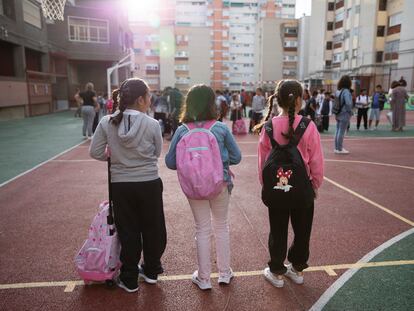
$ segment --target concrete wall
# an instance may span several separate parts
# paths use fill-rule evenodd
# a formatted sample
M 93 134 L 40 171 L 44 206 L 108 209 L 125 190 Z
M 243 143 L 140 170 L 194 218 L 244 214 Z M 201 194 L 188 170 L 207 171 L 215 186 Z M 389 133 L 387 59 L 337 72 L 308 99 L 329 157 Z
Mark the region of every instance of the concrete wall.
M 0 97 L 0 120 L 21 118 L 25 118 L 25 108 L 28 104 L 28 95 L 27 84 L 22 81 L 9 81 L 0 81 L 0 94 L 5 94 Z
M 403 21 L 401 31 L 399 51 L 399 62 L 398 67 L 401 74 L 406 79 L 407 83 L 407 89 L 414 92 L 414 30 L 414 20 L 413 16 L 414 8 L 414 1 L 404 0 L 403 15 Z
M 195 84 L 203 83 L 209 85 L 211 81 L 210 54 L 211 46 L 211 40 L 206 40 L 210 35 L 210 29 L 205 27 L 201 28 L 196 28 L 194 27 L 189 29 L 189 43 L 188 47 L 189 57 L 189 67 L 190 87 Z
M 310 22 L 311 16 L 304 16 L 299 19 L 299 33 L 298 42 L 299 40 L 298 47 L 298 79 L 302 81 L 308 76 L 309 70 L 309 52 L 310 42 L 312 38 L 310 36 Z M 312 42 L 313 44 L 313 39 Z
M 312 3 L 310 24 L 309 25 L 311 37 L 311 41 L 309 47 L 309 75 L 317 71 L 323 70 L 324 66 L 324 58 L 325 44 L 326 24 L 327 0 L 313 0 Z
M 357 66 L 364 66 L 371 65 L 375 64 L 376 56 L 376 51 L 375 49 L 376 43 L 377 23 L 375 22 L 377 18 L 378 6 L 377 1 L 367 0 L 361 0 L 360 7 L 359 21 L 358 52 L 359 53 L 358 57 Z M 367 68 L 369 70 L 365 70 L 364 74 L 368 74 L 372 72 Z
M 283 21 L 282 19 L 266 18 L 263 19 L 262 44 L 262 80 L 265 81 L 270 81 L 282 79 L 283 75 L 282 73 L 283 63 L 283 43 L 281 31 Z
M 160 88 L 163 89 L 168 86 L 174 87 L 175 83 L 175 71 L 174 67 L 175 63 L 175 49 L 174 26 L 162 26 L 159 31 L 160 39 Z

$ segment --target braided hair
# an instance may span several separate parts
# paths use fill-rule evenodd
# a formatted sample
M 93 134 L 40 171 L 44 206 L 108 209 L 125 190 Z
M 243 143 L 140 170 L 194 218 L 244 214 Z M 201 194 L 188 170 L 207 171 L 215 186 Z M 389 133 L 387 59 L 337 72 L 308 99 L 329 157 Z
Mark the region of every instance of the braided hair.
M 289 140 L 293 138 L 294 131 L 293 124 L 295 119 L 296 103 L 297 97 L 302 98 L 303 90 L 301 84 L 296 80 L 292 79 L 283 80 L 278 86 L 277 95 L 277 100 L 280 107 L 288 111 L 289 123 L 288 133 L 282 133 L 283 136 Z
M 119 112 L 115 115 L 110 118 L 110 122 L 116 126 L 118 126 L 122 120 L 123 116 L 123 112 L 130 106 L 134 105 L 134 104 L 139 97 L 144 97 L 149 89 L 148 85 L 144 80 L 136 78 L 127 79 L 121 83 L 120 88 L 113 91 L 112 96 L 114 104 L 114 108 L 118 107 Z

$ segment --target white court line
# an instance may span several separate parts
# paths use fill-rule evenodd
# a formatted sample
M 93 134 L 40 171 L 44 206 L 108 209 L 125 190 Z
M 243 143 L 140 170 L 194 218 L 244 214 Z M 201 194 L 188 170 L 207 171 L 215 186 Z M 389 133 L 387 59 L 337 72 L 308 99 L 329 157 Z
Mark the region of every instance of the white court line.
M 329 287 L 309 310 L 310 311 L 318 311 L 322 310 L 329 301 L 338 291 L 355 273 L 359 271 L 360 268 L 352 268 L 347 271 Z M 369 262 L 373 258 L 377 255 L 397 242 L 408 236 L 414 232 L 414 228 L 412 228 L 389 240 L 370 252 L 357 262 L 360 264 L 364 264 Z
M 68 152 L 85 143 L 85 141 L 83 141 L 78 144 L 70 148 L 65 150 L 49 159 L 45 161 L 22 173 L 0 184 L 0 188 L 17 179 L 31 172 L 47 163 Z

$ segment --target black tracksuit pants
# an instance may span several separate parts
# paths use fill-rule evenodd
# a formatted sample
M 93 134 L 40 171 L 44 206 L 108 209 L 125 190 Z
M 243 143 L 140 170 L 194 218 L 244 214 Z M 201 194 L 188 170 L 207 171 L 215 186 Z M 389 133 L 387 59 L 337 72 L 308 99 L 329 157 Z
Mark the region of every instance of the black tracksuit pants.
M 293 266 L 296 271 L 302 271 L 308 267 L 307 263 L 309 256 L 309 246 L 314 210 L 314 202 L 310 207 L 293 209 L 273 207 L 269 209 L 270 231 L 268 245 L 271 259 L 268 263 L 271 272 L 280 275 L 284 274 L 287 270 L 284 264 L 286 258 L 288 238 L 288 233 L 289 219 L 290 219 L 294 233 L 294 240 L 288 251 L 288 260 Z
M 357 129 L 361 128 L 360 127 L 361 120 L 363 117 L 364 127 L 366 129 L 368 129 L 367 117 L 368 111 L 369 108 L 358 108 L 357 117 Z
M 164 272 L 160 260 L 166 246 L 166 230 L 164 216 L 162 195 L 163 189 L 162 181 L 159 178 L 155 180 L 143 182 L 126 182 L 112 183 L 115 222 L 121 245 L 121 252 L 120 259 L 122 264 L 121 273 L 121 279 L 138 278 L 138 265 L 141 255 L 141 251 L 143 251 L 144 262 L 143 266 L 145 274 L 150 278 L 157 279 L 157 275 Z

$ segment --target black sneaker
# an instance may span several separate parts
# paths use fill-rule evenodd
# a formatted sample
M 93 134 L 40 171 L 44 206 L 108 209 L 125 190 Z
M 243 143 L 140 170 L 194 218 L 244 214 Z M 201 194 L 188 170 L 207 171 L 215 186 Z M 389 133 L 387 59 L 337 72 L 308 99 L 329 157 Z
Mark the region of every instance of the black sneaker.
M 156 284 L 157 282 L 157 277 L 154 278 L 152 277 L 147 276 L 144 272 L 144 269 L 139 265 L 138 264 L 139 274 L 139 278 L 143 278 L 146 283 L 151 284 Z
M 138 286 L 138 280 L 133 279 L 129 279 L 121 280 L 121 278 L 118 278 L 117 283 L 118 287 L 119 287 L 123 289 L 129 293 L 132 293 L 138 291 L 139 287 Z

